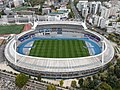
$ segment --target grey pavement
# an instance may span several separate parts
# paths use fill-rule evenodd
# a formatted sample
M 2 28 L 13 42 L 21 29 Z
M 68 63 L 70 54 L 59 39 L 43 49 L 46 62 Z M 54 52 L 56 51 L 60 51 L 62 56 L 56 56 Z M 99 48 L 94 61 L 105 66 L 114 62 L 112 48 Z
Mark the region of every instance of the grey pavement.
M 15 75 L 11 74 L 6 72 L 0 71 L 0 90 L 47 90 L 47 86 L 50 84 L 46 83 L 45 83 L 37 81 L 30 79 L 25 86 L 21 89 L 18 88 L 15 84 Z M 64 88 L 58 87 L 56 86 L 56 90 L 69 90 Z
M 0 48 L 0 63 L 4 62 L 5 61 L 4 54 L 4 49 L 5 45 L 1 45 Z

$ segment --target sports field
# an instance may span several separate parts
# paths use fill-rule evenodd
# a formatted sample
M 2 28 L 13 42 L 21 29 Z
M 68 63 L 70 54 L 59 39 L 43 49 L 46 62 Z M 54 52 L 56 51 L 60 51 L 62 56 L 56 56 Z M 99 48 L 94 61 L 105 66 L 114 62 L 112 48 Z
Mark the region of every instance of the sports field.
M 17 34 L 21 33 L 24 27 L 24 25 L 0 25 L 0 34 Z
M 36 40 L 33 45 L 33 48 L 31 48 L 30 53 L 29 55 L 32 56 L 42 57 L 51 58 L 71 58 L 80 57 L 89 56 L 89 52 L 87 47 L 86 49 L 86 45 L 84 41 L 80 40 Z

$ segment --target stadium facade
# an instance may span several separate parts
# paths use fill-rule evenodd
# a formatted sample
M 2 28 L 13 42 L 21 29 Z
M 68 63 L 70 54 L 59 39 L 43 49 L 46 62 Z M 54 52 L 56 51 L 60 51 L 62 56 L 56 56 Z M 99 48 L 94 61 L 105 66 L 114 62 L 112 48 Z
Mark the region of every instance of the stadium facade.
M 45 78 L 62 79 L 68 79 L 73 78 L 82 77 L 97 73 L 101 68 L 106 67 L 108 63 L 112 61 L 114 57 L 114 49 L 113 47 L 108 40 L 99 34 L 95 32 L 88 30 L 84 23 L 83 22 L 73 21 L 50 21 L 43 21 L 39 22 L 36 22 L 31 30 L 24 32 L 11 39 L 6 46 L 5 51 L 6 60 L 7 60 L 9 66 L 10 66 L 16 70 L 30 75 L 36 76 L 40 75 Z M 92 55 L 85 57 L 67 58 L 53 58 L 35 57 L 31 56 L 24 54 L 26 55 L 17 52 L 17 46 L 18 46 L 22 43 L 27 41 L 34 37 L 53 37 L 52 34 L 55 37 L 64 37 L 64 32 L 66 37 L 68 33 L 68 36 L 72 38 L 77 37 L 73 34 L 80 34 L 83 36 L 81 37 L 86 37 L 88 38 L 99 45 L 100 46 L 102 51 L 98 54 Z M 74 36 L 71 36 L 71 32 L 72 34 Z M 57 31 L 56 29 L 57 27 Z M 47 28 L 47 32 L 46 30 Z

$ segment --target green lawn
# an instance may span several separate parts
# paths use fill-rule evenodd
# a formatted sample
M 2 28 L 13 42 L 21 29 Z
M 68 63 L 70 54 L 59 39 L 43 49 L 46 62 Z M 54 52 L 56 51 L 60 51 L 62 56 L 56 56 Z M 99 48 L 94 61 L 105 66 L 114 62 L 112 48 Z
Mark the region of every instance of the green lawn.
M 21 33 L 24 27 L 24 25 L 6 25 L 4 26 L 0 26 L 0 34 L 17 34 Z
M 85 48 L 86 46 L 85 42 L 80 40 L 38 40 L 34 42 L 33 47 L 30 51 L 30 54 L 28 55 L 40 57 L 55 58 L 71 58 L 80 57 L 89 56 L 88 48 Z

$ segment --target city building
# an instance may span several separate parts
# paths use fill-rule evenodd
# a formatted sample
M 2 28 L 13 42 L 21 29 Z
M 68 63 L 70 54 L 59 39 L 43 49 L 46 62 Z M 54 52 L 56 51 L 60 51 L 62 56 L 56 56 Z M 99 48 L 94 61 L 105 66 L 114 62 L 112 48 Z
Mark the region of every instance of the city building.
M 92 23 L 93 25 L 98 27 L 99 25 L 99 16 L 95 15 L 93 15 L 92 18 Z
M 101 2 L 100 1 L 96 2 L 95 1 L 93 2 L 89 2 L 89 13 L 92 14 L 96 14 L 100 12 L 101 4 Z
M 80 0 L 78 4 L 77 5 L 78 10 L 80 11 L 82 16 L 85 17 L 87 17 L 88 14 L 100 14 L 101 4 L 101 2 L 94 2 L 96 1 L 92 2 L 88 2 L 88 0 L 81 0 L 83 1 Z
M 49 7 L 46 7 L 42 8 L 42 15 L 47 14 L 49 14 L 51 12 L 51 8 Z
M 110 9 L 108 7 L 102 6 L 101 7 L 101 15 L 100 16 L 106 19 L 108 19 L 108 18 L 110 15 Z
M 82 17 L 85 17 L 83 18 L 87 17 L 89 9 L 86 7 L 82 9 Z
M 17 7 L 22 5 L 25 1 L 23 0 L 9 0 L 10 3 L 8 3 L 15 6 L 13 7 Z M 10 6 L 10 5 L 9 4 L 9 6 Z
M 101 17 L 100 17 L 98 22 L 98 26 L 102 28 L 105 28 L 106 26 L 106 19 L 105 19 Z
M 80 0 L 76 7 L 77 7 L 80 12 L 82 12 L 83 7 L 84 8 L 87 8 L 88 4 L 88 0 Z
M 79 1 L 79 3 L 77 5 L 78 10 L 81 12 L 82 17 L 87 17 L 89 9 L 88 8 L 88 0 L 82 0 L 84 1 Z
M 118 4 L 118 0 L 110 0 L 110 1 L 113 7 L 114 6 Z

